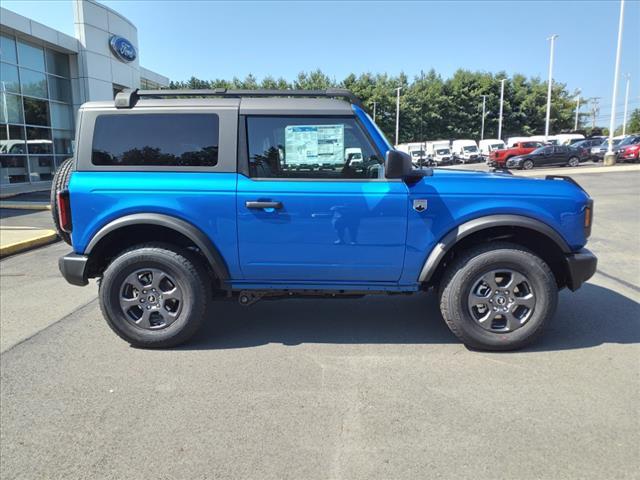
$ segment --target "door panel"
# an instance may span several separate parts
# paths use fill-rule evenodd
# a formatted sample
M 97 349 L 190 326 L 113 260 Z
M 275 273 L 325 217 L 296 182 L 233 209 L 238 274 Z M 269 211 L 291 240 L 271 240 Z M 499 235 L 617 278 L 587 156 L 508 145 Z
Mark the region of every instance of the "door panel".
M 241 269 L 246 280 L 280 280 L 318 282 L 349 281 L 359 282 L 396 281 L 400 278 L 403 266 L 406 236 L 408 192 L 404 182 L 379 180 L 367 181 L 325 181 L 285 179 L 252 179 L 239 174 L 238 179 L 237 202 L 239 249 Z M 267 204 L 247 204 L 247 202 L 279 202 Z

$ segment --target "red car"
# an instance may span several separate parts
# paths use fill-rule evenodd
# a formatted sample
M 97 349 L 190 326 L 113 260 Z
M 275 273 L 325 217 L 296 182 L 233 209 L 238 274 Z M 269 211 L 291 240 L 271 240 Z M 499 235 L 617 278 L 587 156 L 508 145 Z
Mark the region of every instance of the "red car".
M 491 151 L 489 155 L 489 165 L 504 168 L 508 159 L 516 156 L 528 154 L 537 148 L 543 145 L 542 143 L 533 141 L 527 141 L 523 142 L 517 142 L 510 148 Z
M 636 163 L 640 160 L 639 156 L 640 150 L 640 135 L 633 135 L 626 138 L 618 145 L 617 152 L 617 157 L 618 161 L 625 162 L 631 162 Z

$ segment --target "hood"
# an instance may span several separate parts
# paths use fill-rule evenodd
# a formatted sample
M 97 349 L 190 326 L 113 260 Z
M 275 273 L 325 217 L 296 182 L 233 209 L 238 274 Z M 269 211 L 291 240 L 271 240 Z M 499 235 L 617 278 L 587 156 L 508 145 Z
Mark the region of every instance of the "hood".
M 443 168 L 435 167 L 433 171 L 433 176 L 425 177 L 410 187 L 411 194 L 434 194 L 434 187 L 438 194 L 460 194 L 472 199 L 474 194 L 481 196 L 494 196 L 506 199 L 521 196 L 536 197 L 563 196 L 579 201 L 583 201 L 589 198 L 586 192 L 578 186 L 568 181 L 518 176 L 505 173 Z

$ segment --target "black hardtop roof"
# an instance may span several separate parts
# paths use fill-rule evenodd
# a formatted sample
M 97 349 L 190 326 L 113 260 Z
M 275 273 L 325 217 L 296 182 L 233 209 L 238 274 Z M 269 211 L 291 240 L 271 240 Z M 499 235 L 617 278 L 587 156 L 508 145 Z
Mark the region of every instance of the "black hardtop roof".
M 249 90 L 219 88 L 215 89 L 190 89 L 173 90 L 169 89 L 151 90 L 127 89 L 116 94 L 115 101 L 115 107 L 119 109 L 133 108 L 141 98 L 152 98 L 157 99 L 164 98 L 187 97 L 195 98 L 210 97 L 233 98 L 256 98 L 267 99 L 286 98 L 291 99 L 296 98 L 337 99 L 337 98 L 346 100 L 351 104 L 362 106 L 360 99 L 347 89 L 333 88 L 321 90 L 269 90 L 265 89 Z

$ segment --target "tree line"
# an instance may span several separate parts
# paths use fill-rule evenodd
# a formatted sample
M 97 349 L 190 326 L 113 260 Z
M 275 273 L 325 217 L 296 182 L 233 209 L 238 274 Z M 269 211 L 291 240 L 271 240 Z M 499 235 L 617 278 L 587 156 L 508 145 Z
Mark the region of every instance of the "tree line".
M 251 74 L 242 80 L 237 78 L 229 79 L 204 80 L 193 77 L 186 81 L 172 81 L 169 87 L 173 89 L 231 88 L 242 89 L 304 89 L 347 88 L 360 98 L 369 114 L 373 116 L 375 102 L 376 122 L 391 141 L 395 141 L 396 87 L 402 87 L 400 99 L 400 143 L 425 140 L 466 138 L 479 139 L 481 135 L 482 113 L 482 96 L 486 94 L 486 106 L 484 138 L 497 138 L 500 96 L 500 80 L 505 79 L 502 135 L 503 139 L 511 136 L 544 134 L 546 111 L 547 83 L 539 78 L 516 74 L 510 77 L 504 72 L 495 73 L 477 72 L 461 69 L 446 79 L 432 70 L 411 79 L 403 73 L 396 75 L 364 73 L 359 75 L 351 74 L 339 82 L 320 71 L 302 72 L 292 81 L 268 76 L 260 81 Z M 576 92 L 570 92 L 564 83 L 554 82 L 552 92 L 550 134 L 573 131 L 575 115 Z M 584 126 L 586 114 L 582 113 L 580 120 Z

